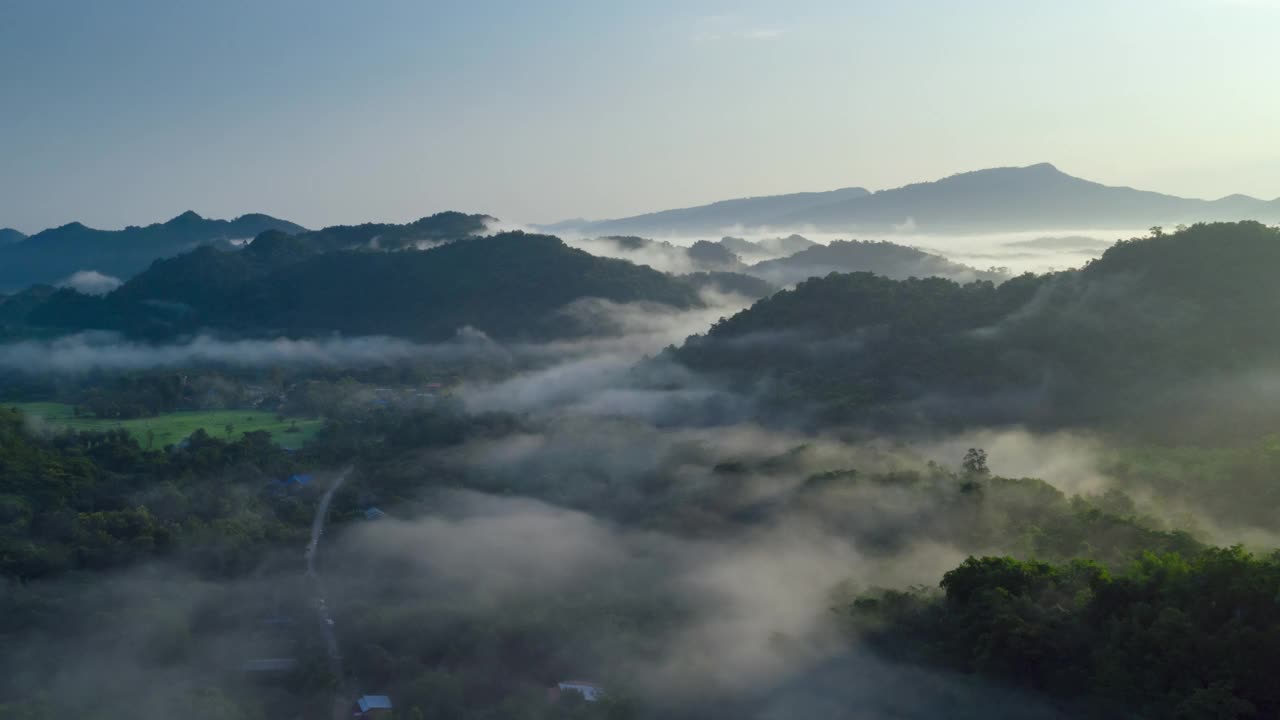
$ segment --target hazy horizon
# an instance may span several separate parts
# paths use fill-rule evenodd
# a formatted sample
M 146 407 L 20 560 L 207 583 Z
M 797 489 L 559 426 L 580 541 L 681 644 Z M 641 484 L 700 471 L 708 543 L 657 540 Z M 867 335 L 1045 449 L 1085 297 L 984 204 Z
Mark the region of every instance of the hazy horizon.
M 547 223 L 573 217 L 611 218 L 732 198 L 861 186 L 876 191 L 981 168 L 1050 162 L 1069 174 L 1104 183 L 1209 200 L 1238 192 L 1269 200 L 1280 196 L 1280 99 L 1264 90 L 1280 66 L 1270 44 L 1280 4 L 1266 0 L 1187 0 L 1054 6 L 988 1 L 957 7 L 936 3 L 662 3 L 601 8 L 587 3 L 474 3 L 463 8 L 395 2 L 369 6 L 227 3 L 203 7 L 141 0 L 100 6 L 9 2 L 0 23 L 0 77 L 7 108 L 0 116 L 0 224 L 30 233 L 74 221 L 106 229 L 166 220 L 187 208 L 212 218 L 260 211 L 312 227 L 370 221 L 404 222 L 445 209 L 492 214 L 509 223 Z

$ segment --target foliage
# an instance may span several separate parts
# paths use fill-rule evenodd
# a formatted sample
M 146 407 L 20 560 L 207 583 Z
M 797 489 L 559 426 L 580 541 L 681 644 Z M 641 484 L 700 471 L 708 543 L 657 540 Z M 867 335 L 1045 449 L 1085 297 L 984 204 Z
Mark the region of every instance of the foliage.
M 654 270 L 573 250 L 554 237 L 515 232 L 448 243 L 428 250 L 344 250 L 299 256 L 288 253 L 255 251 L 258 240 L 238 254 L 203 248 L 176 258 L 160 261 L 100 301 L 63 291 L 29 314 L 29 323 L 61 327 L 111 329 L 157 338 L 205 327 L 226 328 L 237 332 L 272 331 L 300 335 L 335 332 L 444 340 L 468 325 L 501 338 L 542 339 L 591 332 L 558 311 L 577 298 L 596 297 L 619 302 L 649 301 L 686 309 L 700 304 L 694 287 Z
M 851 241 L 837 240 L 824 245 L 814 245 L 785 257 L 760 262 L 750 267 L 750 273 L 779 285 L 786 285 L 801 282 L 812 276 L 836 272 L 867 272 L 897 280 L 912 278 L 939 277 L 961 282 L 980 280 L 998 282 L 1007 279 L 1007 273 L 998 270 L 982 271 L 915 248 L 886 241 Z
M 1280 293 L 1271 276 L 1280 259 L 1280 231 L 1254 222 L 1198 224 L 1174 233 L 1121 242 L 1082 270 L 1015 278 L 998 286 L 983 281 L 962 285 L 939 278 L 892 280 L 863 272 L 811 279 L 764 299 L 672 352 L 691 367 L 759 385 L 761 373 L 775 382 L 774 402 L 815 404 L 827 422 L 966 424 L 1020 422 L 1043 426 L 1085 425 L 1154 436 L 1176 433 L 1226 438 L 1275 419 L 1274 404 L 1259 403 L 1246 386 L 1231 385 L 1280 363 L 1280 341 L 1269 325 L 1280 309 Z
M 218 575 L 233 570 L 252 557 L 251 549 L 288 534 L 260 496 L 261 483 L 288 470 L 291 461 L 262 431 L 247 432 L 234 442 L 219 440 L 200 429 L 192 433 L 188 446 L 164 451 L 146 451 L 124 429 L 102 432 L 72 431 L 48 438 L 31 435 L 18 411 L 0 408 L 0 575 L 32 579 L 79 568 L 99 569 L 129 565 L 141 559 L 172 554 L 181 548 L 195 566 Z M 221 482 L 208 481 L 215 473 L 224 476 Z
M 1000 557 L 970 558 L 942 578 L 942 596 L 920 591 L 911 594 L 887 593 L 862 597 L 846 608 L 854 628 L 869 633 L 881 646 L 1067 698 L 1088 698 L 1097 710 L 1127 709 L 1143 717 L 1228 718 L 1274 717 L 1280 710 L 1280 695 L 1271 673 L 1280 661 L 1280 555 L 1257 557 L 1237 547 L 1190 554 L 1145 554 L 1124 572 L 1113 575 L 1098 564 L 1080 560 L 1058 565 Z
M 19 242 L 0 244 L 0 287 L 22 287 L 39 283 L 51 284 L 67 277 L 76 271 L 91 268 L 108 275 L 123 278 L 135 274 L 156 259 L 188 251 L 193 245 L 215 243 L 225 244 L 232 240 L 243 240 L 267 231 L 294 233 L 304 230 L 296 224 L 259 214 L 244 215 L 231 221 L 206 219 L 189 211 L 165 223 L 157 223 L 143 227 L 132 226 L 116 231 L 96 230 L 77 222 L 46 230 Z

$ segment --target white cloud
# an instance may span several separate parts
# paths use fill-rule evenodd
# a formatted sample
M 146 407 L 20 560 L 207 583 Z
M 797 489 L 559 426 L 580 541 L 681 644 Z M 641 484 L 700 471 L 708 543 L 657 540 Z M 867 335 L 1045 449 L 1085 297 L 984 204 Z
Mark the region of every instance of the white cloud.
M 104 295 L 114 290 L 122 284 L 121 279 L 93 270 L 81 270 L 58 282 L 56 286 L 70 288 L 78 292 L 91 295 Z

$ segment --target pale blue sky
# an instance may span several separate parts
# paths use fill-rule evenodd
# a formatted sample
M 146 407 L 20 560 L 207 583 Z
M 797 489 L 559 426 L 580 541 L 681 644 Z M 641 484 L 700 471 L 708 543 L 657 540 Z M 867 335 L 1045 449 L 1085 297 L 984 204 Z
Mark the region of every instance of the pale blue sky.
M 313 226 L 371 220 L 404 221 L 444 209 L 487 212 L 513 222 L 544 222 L 571 216 L 610 217 L 731 197 L 861 185 L 878 189 L 982 167 L 1049 162 L 1084 178 L 1192 196 L 1280 195 L 1280 0 L 1060 0 L 697 2 L 492 2 L 240 0 L 0 0 L 0 222 L 28 232 L 74 220 L 105 228 L 165 219 L 187 208 L 218 218 L 259 210 Z

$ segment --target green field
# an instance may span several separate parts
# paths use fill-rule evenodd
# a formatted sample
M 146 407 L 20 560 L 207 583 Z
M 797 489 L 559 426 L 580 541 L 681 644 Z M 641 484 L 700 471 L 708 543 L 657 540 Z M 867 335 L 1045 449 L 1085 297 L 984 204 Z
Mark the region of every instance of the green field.
M 296 419 L 297 432 L 286 432 L 295 419 L 286 418 L 282 423 L 274 413 L 254 410 L 181 411 L 161 415 L 127 420 L 75 417 L 71 405 L 51 402 L 31 402 L 27 403 L 0 403 L 4 407 L 16 408 L 35 421 L 48 427 L 98 431 L 121 428 L 130 432 L 144 448 L 148 447 L 148 430 L 152 432 L 151 447 L 157 449 L 176 443 L 201 428 L 214 437 L 227 438 L 226 426 L 232 425 L 232 437 L 237 438 L 244 432 L 263 430 L 270 432 L 273 440 L 282 447 L 295 449 L 314 437 L 324 422 L 319 419 Z

